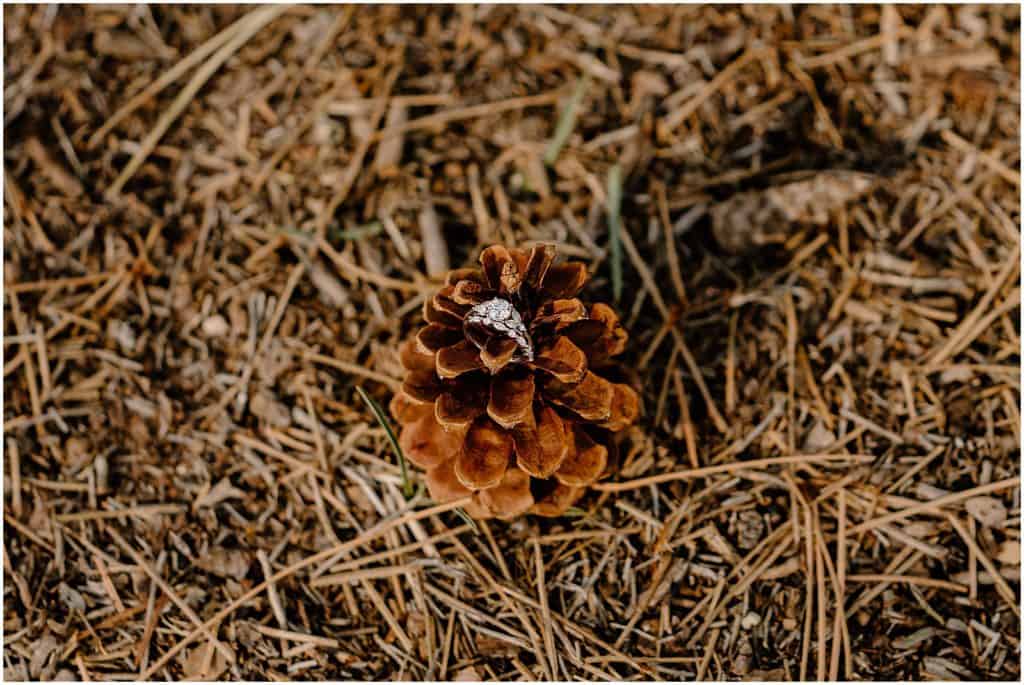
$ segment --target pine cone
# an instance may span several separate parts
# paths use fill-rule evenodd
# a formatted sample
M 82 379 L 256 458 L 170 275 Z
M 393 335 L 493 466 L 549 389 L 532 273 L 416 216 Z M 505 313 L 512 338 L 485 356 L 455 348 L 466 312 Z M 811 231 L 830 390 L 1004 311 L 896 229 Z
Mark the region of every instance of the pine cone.
M 425 470 L 425 480 L 432 497 L 440 503 L 474 495 L 467 511 L 476 518 L 510 518 L 529 512 L 544 516 L 561 516 L 608 467 L 612 434 L 629 426 L 639 414 L 639 398 L 631 387 L 604 377 L 615 370 L 610 358 L 623 351 L 628 337 L 612 308 L 600 303 L 587 307 L 576 297 L 588 278 L 585 264 L 578 262 L 555 263 L 553 246 L 537 246 L 528 251 L 494 245 L 481 254 L 482 269 L 468 268 L 451 270 L 444 286 L 423 306 L 426 325 L 402 345 L 399 355 L 406 374 L 402 389 L 392 398 L 390 410 L 402 427 L 400 444 L 408 460 Z

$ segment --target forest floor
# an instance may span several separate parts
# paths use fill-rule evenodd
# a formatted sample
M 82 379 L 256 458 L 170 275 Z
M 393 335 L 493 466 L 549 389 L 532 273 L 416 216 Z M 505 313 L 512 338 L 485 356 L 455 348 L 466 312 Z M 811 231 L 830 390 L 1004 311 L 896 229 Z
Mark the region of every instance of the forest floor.
M 21 5 L 4 7 L 4 397 L 3 674 L 6 679 L 590 679 L 1020 679 L 1020 21 L 1019 6 L 590 6 L 336 7 Z M 643 416 L 624 439 L 621 464 L 564 518 L 470 523 L 420 494 L 407 502 L 395 453 L 356 387 L 385 405 L 402 375 L 396 352 L 447 268 L 473 264 L 484 245 L 543 242 L 591 266 L 584 300 L 613 302 L 613 266 L 624 274 L 617 307 L 632 338 L 624 357 L 642 390 Z

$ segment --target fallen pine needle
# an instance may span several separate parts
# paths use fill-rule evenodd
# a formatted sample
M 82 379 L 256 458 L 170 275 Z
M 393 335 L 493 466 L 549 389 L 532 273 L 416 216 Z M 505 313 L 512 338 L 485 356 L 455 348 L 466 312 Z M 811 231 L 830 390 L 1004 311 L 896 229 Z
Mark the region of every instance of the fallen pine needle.
M 798 455 L 743 461 L 737 461 L 726 464 L 672 472 L 618 483 L 599 483 L 592 486 L 593 489 L 606 492 L 620 492 L 668 482 L 702 478 L 722 473 L 758 469 L 777 465 L 842 461 L 850 461 L 858 463 L 867 463 L 874 461 L 875 457 L 868 455 L 838 454 L 840 455 Z

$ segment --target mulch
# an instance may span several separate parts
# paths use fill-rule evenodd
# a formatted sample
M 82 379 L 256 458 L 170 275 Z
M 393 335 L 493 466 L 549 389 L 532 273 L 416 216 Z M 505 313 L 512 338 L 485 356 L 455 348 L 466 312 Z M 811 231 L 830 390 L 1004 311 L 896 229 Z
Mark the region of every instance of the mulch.
M 280 6 L 4 6 L 4 678 L 21 679 L 442 680 L 871 679 L 1020 679 L 1020 17 L 1019 6 Z M 473 263 L 484 245 L 543 243 L 591 267 L 584 300 L 614 302 L 632 339 L 624 355 L 644 408 L 622 443 L 620 465 L 564 518 L 471 522 L 419 490 L 407 500 L 397 455 L 357 388 L 385 407 L 402 374 L 396 351 L 447 269 Z

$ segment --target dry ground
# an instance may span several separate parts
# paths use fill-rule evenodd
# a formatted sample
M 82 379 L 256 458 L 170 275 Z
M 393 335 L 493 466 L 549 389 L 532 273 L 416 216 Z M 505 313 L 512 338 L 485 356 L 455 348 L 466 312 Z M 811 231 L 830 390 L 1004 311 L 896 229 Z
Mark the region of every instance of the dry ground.
M 498 679 L 800 678 L 1017 680 L 1020 676 L 1019 7 L 615 7 L 136 7 L 4 7 L 4 674 L 5 678 Z M 620 262 L 625 284 L 618 306 L 633 336 L 627 359 L 643 392 L 644 416 L 625 441 L 621 467 L 568 518 L 468 526 L 451 508 L 403 498 L 397 462 L 355 386 L 385 404 L 400 372 L 395 351 L 440 272 L 473 261 L 482 245 L 540 240 L 593 265 L 587 298 L 612 299 L 611 267 Z M 608 194 L 621 196 L 620 259 L 609 229 Z

